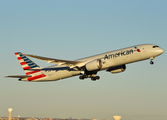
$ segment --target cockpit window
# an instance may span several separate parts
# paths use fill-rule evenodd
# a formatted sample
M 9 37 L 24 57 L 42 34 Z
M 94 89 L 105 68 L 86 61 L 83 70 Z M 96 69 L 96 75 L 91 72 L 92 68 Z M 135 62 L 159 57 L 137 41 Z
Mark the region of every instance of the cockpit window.
M 157 46 L 153 46 L 153 48 L 160 47 L 156 45 Z

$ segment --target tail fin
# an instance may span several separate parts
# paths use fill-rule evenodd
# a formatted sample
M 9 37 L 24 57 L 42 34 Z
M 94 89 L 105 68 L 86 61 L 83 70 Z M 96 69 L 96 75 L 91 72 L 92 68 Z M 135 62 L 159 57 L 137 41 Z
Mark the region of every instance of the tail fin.
M 37 73 L 40 74 L 41 72 L 41 70 L 34 70 L 34 71 L 28 69 L 34 69 L 38 68 L 39 69 L 40 67 L 28 58 L 25 56 L 21 54 L 23 53 L 17 52 L 15 54 L 21 65 L 23 69 L 27 76 L 28 75 L 32 75 L 32 76 Z

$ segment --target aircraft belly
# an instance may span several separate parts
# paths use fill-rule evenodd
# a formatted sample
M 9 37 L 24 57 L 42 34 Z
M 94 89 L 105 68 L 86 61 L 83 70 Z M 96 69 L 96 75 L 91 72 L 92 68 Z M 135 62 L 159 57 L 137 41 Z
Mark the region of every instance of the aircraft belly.
M 70 77 L 75 76 L 80 74 L 80 71 L 75 71 L 61 70 L 63 71 L 58 71 L 51 74 L 49 75 L 48 73 L 48 77 L 47 80 L 54 81 L 55 80 L 59 80 Z

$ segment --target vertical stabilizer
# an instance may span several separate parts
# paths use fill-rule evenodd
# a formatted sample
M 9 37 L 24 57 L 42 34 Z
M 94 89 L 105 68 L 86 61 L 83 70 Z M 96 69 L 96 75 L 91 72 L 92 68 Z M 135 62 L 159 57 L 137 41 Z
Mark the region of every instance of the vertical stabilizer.
M 45 77 L 47 75 L 42 74 L 41 71 L 42 70 L 31 70 L 34 69 L 40 69 L 40 68 L 37 64 L 32 61 L 27 57 L 22 54 L 23 53 L 17 52 L 15 54 L 21 65 L 23 69 L 26 74 L 26 75 L 30 75 L 33 76 L 26 79 L 30 81 Z

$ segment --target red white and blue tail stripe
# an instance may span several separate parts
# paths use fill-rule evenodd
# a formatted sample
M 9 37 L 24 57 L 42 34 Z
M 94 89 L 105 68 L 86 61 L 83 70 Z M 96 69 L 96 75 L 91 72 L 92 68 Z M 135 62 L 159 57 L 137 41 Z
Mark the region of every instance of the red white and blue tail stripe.
M 30 75 L 32 77 L 25 78 L 29 81 L 35 81 L 43 79 L 45 76 L 46 78 L 46 75 L 41 73 L 41 70 L 31 70 L 34 69 L 39 69 L 41 68 L 27 57 L 23 55 L 19 52 L 16 52 L 15 54 L 21 65 L 23 69 L 26 74 L 26 75 Z

